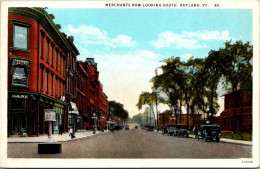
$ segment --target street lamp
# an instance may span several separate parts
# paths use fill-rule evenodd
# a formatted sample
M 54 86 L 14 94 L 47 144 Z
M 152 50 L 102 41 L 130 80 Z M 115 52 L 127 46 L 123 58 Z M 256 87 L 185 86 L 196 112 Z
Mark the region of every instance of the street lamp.
M 91 118 L 94 119 L 94 129 L 93 134 L 96 134 L 96 124 L 97 116 L 94 112 Z
M 156 114 L 157 117 L 156 122 L 157 133 L 159 129 L 158 128 L 158 115 L 157 102 L 157 94 L 159 94 L 159 92 L 154 91 L 151 93 L 155 95 L 155 97 L 156 111 L 157 116 Z

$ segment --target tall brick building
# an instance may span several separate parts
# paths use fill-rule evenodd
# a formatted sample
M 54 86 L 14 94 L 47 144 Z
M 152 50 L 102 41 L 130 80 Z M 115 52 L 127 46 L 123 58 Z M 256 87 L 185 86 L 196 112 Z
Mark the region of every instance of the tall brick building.
M 106 113 L 106 108 L 98 106 L 99 101 L 106 104 L 106 99 L 98 95 L 103 94 L 98 77 L 98 73 L 96 65 L 90 64 L 85 72 L 77 64 L 77 57 L 80 53 L 75 46 L 73 37 L 67 37 L 65 33 L 60 32 L 60 25 L 53 23 L 54 16 L 48 13 L 42 8 L 9 8 L 8 23 L 8 116 L 8 135 L 20 135 L 25 134 L 30 135 L 39 135 L 48 133 L 47 122 L 44 121 L 45 109 L 54 109 L 56 113 L 56 122 L 53 123 L 53 134 L 59 133 L 59 127 L 64 131 L 68 131 L 73 125 L 80 129 L 86 129 L 90 122 L 90 112 L 94 110 L 103 110 L 102 114 Z

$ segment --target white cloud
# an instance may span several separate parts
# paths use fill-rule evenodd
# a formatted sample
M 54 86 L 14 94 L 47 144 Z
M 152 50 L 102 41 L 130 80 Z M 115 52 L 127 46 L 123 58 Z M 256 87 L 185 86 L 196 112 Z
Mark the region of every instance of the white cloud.
M 185 54 L 181 56 L 180 55 L 181 59 L 184 59 L 185 60 L 190 58 L 191 57 L 193 56 L 189 53 L 188 53 L 186 54 Z
M 109 37 L 107 32 L 95 27 L 84 25 L 80 25 L 76 28 L 75 28 L 71 25 L 69 25 L 66 27 L 69 34 L 80 36 L 82 40 L 80 43 L 87 45 L 103 45 L 109 47 L 115 48 L 120 47 L 132 47 L 136 45 L 136 42 L 132 40 L 132 39 L 130 36 L 126 35 L 118 35 L 114 38 Z
M 222 32 L 217 31 L 213 31 L 203 30 L 205 31 L 191 32 L 184 31 L 180 34 L 177 34 L 170 31 L 163 32 L 158 35 L 158 39 L 155 41 L 151 41 L 151 44 L 157 48 L 184 48 L 191 49 L 205 48 L 209 47 L 204 43 L 200 43 L 199 41 L 212 40 L 227 40 L 234 39 L 229 36 L 229 32 L 227 31 L 220 31 Z
M 195 38 L 205 40 L 228 40 L 233 39 L 229 36 L 229 32 L 227 31 L 220 31 L 222 32 L 217 31 L 213 31 L 203 30 L 205 31 L 191 32 L 183 31 L 182 33 L 183 37 Z

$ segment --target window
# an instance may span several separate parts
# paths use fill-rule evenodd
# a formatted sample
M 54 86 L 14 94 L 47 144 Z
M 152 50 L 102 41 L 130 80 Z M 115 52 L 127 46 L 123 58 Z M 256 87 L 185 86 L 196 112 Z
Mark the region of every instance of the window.
M 49 83 L 49 71 L 50 71 L 47 67 L 46 70 L 46 92 L 48 95 L 49 91 L 48 93 Z
M 55 88 L 55 96 L 58 97 L 58 76 L 56 75 Z
M 41 86 L 41 91 L 43 91 L 43 69 L 41 69 L 41 81 L 40 88 Z
M 43 71 L 45 67 L 43 64 L 40 64 L 41 71 L 40 74 L 40 79 L 41 77 L 40 82 L 40 89 L 42 93 L 43 91 Z
M 11 59 L 11 64 L 10 73 L 12 77 L 12 85 L 17 86 L 27 87 L 28 85 L 28 78 L 30 74 L 30 67 L 29 65 L 30 61 L 28 60 L 18 59 L 14 57 L 10 57 Z
M 60 74 L 61 72 L 61 63 L 62 57 L 62 53 L 60 53 L 59 62 L 60 67 L 59 68 Z
M 26 49 L 27 51 L 28 47 L 28 27 L 21 26 L 17 25 L 14 25 L 14 47 L 17 48 L 22 49 Z
M 46 34 L 42 31 L 41 32 L 41 59 L 44 59 L 43 55 L 44 45 L 44 38 Z
M 47 36 L 46 41 L 46 61 L 48 64 L 49 60 L 49 46 L 50 40 Z
M 53 51 L 54 47 L 54 44 L 52 42 L 51 47 L 51 65 L 53 68 L 53 55 L 54 49 Z
M 27 87 L 27 79 L 25 71 L 25 68 L 23 67 L 15 67 L 15 69 L 13 73 L 13 84 L 22 85 L 26 85 Z
M 53 72 L 51 72 L 51 95 L 53 95 L 53 76 L 54 76 Z
M 56 70 L 58 70 L 58 59 L 59 55 L 58 57 L 59 53 L 59 51 L 60 50 L 56 49 Z

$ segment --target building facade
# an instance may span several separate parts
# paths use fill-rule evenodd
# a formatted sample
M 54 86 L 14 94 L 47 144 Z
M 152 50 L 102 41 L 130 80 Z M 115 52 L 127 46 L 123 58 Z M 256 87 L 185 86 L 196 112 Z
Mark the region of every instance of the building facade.
M 250 97 L 245 93 L 239 92 L 239 91 L 235 93 L 229 93 L 224 95 L 224 110 L 220 115 L 220 116 L 216 118 L 216 123 L 220 125 L 222 131 L 231 132 L 252 132 L 252 98 Z
M 84 62 L 77 63 L 77 57 L 80 53 L 74 44 L 74 38 L 71 36 L 67 37 L 65 33 L 60 32 L 61 25 L 53 23 L 54 16 L 46 12 L 44 8 L 9 8 L 8 23 L 8 123 L 8 135 L 39 135 L 48 133 L 48 129 L 47 122 L 44 121 L 45 115 L 45 111 L 51 109 L 56 111 L 56 120 L 53 124 L 53 133 L 57 135 L 60 131 L 66 132 L 71 129 L 76 130 L 90 129 L 93 123 L 92 116 L 93 112 L 100 112 L 98 122 L 105 121 L 107 110 L 107 97 L 103 92 L 102 85 L 98 79 L 99 75 L 97 68 L 97 64 L 93 58 L 89 58 Z
M 66 103 L 61 99 L 65 94 L 65 77 L 66 57 L 70 49 L 65 37 L 59 32 L 59 26 L 54 24 L 52 15 L 48 15 L 43 8 L 9 8 L 8 23 L 8 55 L 9 59 L 8 68 L 8 135 L 19 135 L 25 133 L 29 135 L 37 135 L 47 133 L 47 124 L 44 120 L 44 111 L 47 109 L 55 109 L 57 121 L 53 125 L 54 132 L 58 132 L 59 125 L 65 126 L 66 124 L 65 118 L 66 108 Z

